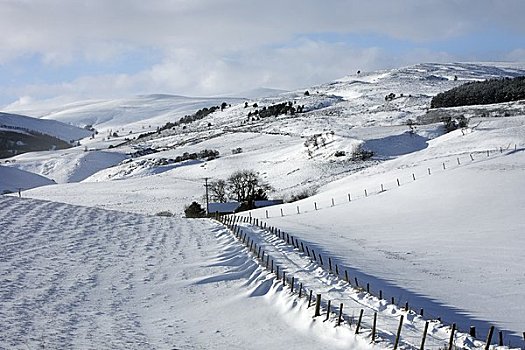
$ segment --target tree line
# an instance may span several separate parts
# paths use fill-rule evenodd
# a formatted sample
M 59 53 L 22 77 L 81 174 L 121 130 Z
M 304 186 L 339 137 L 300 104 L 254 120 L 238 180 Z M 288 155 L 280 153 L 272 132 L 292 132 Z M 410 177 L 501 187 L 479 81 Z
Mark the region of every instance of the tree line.
M 473 82 L 469 82 L 462 85 L 436 95 L 431 102 L 431 108 L 450 107 L 485 104 L 493 104 L 520 100 L 525 98 L 525 76 L 520 77 L 497 79 L 492 79 L 484 81 Z

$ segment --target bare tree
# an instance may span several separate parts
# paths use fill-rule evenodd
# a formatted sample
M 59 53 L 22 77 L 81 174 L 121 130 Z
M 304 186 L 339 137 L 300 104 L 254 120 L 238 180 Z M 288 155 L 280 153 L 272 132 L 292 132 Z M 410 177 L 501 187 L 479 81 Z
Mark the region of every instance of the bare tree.
M 251 170 L 240 170 L 232 174 L 228 179 L 228 188 L 233 198 L 240 202 L 250 202 L 254 200 L 265 199 L 267 198 L 267 192 L 271 190 L 271 187 L 259 178 L 258 174 Z
M 227 198 L 227 193 L 226 191 L 227 185 L 225 180 L 220 179 L 212 182 L 211 181 L 209 189 L 210 187 L 211 196 L 212 200 L 222 203 L 226 202 Z

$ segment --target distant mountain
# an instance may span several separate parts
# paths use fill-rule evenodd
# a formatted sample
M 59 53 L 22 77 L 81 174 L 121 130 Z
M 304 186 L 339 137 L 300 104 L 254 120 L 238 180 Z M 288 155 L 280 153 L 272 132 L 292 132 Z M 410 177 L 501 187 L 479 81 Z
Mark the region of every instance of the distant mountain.
M 4 158 L 28 152 L 69 148 L 76 141 L 92 134 L 90 131 L 69 125 L 56 121 L 38 119 L 20 115 L 0 113 L 0 158 Z

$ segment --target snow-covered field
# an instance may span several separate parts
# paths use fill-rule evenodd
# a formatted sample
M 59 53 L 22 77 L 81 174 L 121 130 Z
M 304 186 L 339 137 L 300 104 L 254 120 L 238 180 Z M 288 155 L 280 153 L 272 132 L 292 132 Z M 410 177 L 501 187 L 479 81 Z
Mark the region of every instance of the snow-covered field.
M 51 349 L 255 349 L 282 348 L 284 339 L 287 348 L 295 349 L 332 347 L 343 348 L 365 348 L 364 341 L 349 336 L 350 331 L 334 334 L 333 325 L 316 324 L 300 310 L 295 310 L 291 298 L 279 295 L 277 282 L 263 294 L 254 290 L 261 280 L 272 281 L 272 277 L 263 273 L 226 231 L 224 227 L 207 220 L 188 220 L 147 216 L 27 199 L 1 197 L 0 202 L 0 221 L 2 225 L 2 241 L 0 267 L 0 349 L 44 348 Z
M 12 284 L 13 276 L 7 276 L 5 294 L 38 299 L 45 285 L 56 285 L 48 294 L 50 304 L 62 311 L 56 293 L 75 298 L 74 284 L 81 284 L 82 301 L 66 301 L 68 318 L 63 324 L 58 317 L 55 336 L 46 332 L 48 340 L 61 335 L 74 347 L 85 347 L 88 328 L 116 342 L 126 341 L 156 348 L 215 348 L 310 347 L 369 347 L 364 337 L 354 338 L 351 330 L 315 323 L 304 303 L 284 292 L 263 272 L 222 227 L 208 221 L 146 216 L 168 210 L 180 218 L 184 206 L 195 200 L 204 203 L 204 179 L 224 179 L 238 169 L 253 169 L 275 189 L 270 197 L 286 199 L 304 190 L 316 191 L 318 195 L 299 201 L 250 213 L 294 235 L 346 268 L 351 274 L 401 305 L 407 300 L 414 309 L 424 308 L 426 318 L 440 317 L 447 324 L 455 322 L 464 333 L 470 325 L 478 326 L 478 338 L 484 338 L 489 324 L 504 332 L 505 344 L 524 348 L 525 310 L 523 237 L 525 201 L 521 197 L 525 167 L 525 105 L 519 102 L 490 106 L 478 106 L 438 111 L 455 116 L 463 114 L 470 118 L 470 127 L 445 134 L 441 123 L 416 123 L 425 116 L 431 96 L 470 80 L 525 74 L 519 66 L 491 66 L 480 64 L 423 64 L 390 71 L 364 73 L 307 89 L 265 98 L 229 101 L 233 105 L 190 124 L 182 125 L 136 140 L 136 135 L 222 101 L 158 95 L 111 101 L 91 101 L 39 109 L 38 105 L 9 112 L 56 118 L 75 125 L 92 124 L 100 133 L 69 150 L 25 154 L 9 159 L 9 174 L 1 167 L 0 189 L 23 188 L 22 197 L 66 203 L 70 205 L 19 199 L 1 199 L 7 215 L 0 219 L 8 242 L 23 226 L 33 225 L 32 236 L 5 247 L 10 260 L 1 261 L 11 272 L 25 250 L 24 245 L 37 245 L 39 225 L 30 216 L 39 217 L 32 209 L 49 206 L 51 231 L 71 232 L 81 243 L 70 257 L 68 236 L 58 235 L 59 248 L 45 244 L 41 255 L 50 257 L 61 252 L 53 263 L 66 262 L 56 275 L 68 277 L 59 281 L 39 275 L 34 277 L 42 286 L 28 288 L 31 277 Z M 334 299 L 352 299 L 353 291 L 320 274 L 305 262 L 285 268 L 301 272 L 302 279 L 329 293 L 334 286 Z M 305 107 L 305 113 L 248 119 L 256 109 L 283 102 Z M 212 316 L 205 319 L 213 324 L 201 332 L 191 302 L 207 300 Z M 207 148 L 219 151 L 219 158 L 171 162 L 184 153 L 197 153 Z M 99 280 L 78 280 L 71 265 L 83 259 Z M 11 326 L 3 341 L 10 344 L 29 332 L 27 325 L 7 321 Z M 372 160 L 358 162 L 349 158 L 360 145 L 376 154 Z M 167 234 L 164 244 L 145 243 L 164 229 L 179 233 L 181 240 Z M 103 303 L 98 316 L 74 308 L 93 304 L 92 299 Z M 112 293 L 127 299 L 113 308 L 99 299 Z M 8 300 L 5 318 L 15 318 L 20 307 L 13 298 Z M 48 314 L 26 313 L 40 332 Z M 434 324 L 436 349 L 447 336 L 447 329 Z M 30 213 L 13 226 L 11 207 Z M 152 273 L 165 276 L 169 286 L 144 280 Z M 156 330 L 155 322 L 164 327 L 180 318 L 172 332 Z M 473 349 L 479 346 L 461 337 L 455 345 Z M 296 253 L 274 247 L 285 261 Z M 34 173 L 60 183 L 34 188 L 44 184 Z M 38 336 L 17 344 L 47 344 Z M 28 261 L 25 267 L 29 277 L 40 269 Z M 124 312 L 124 323 L 113 322 L 110 315 Z M 221 283 L 193 283 L 213 275 Z M 177 280 L 190 266 L 194 277 Z M 408 325 L 419 335 L 421 326 L 417 320 Z M 181 311 L 179 318 L 166 314 L 170 307 Z M 220 261 L 235 261 L 233 265 L 209 267 Z M 157 152 L 137 156 L 134 151 L 150 149 Z M 130 329 L 129 337 L 117 335 L 119 329 Z M 386 306 L 381 310 L 399 315 L 400 311 Z M 265 298 L 250 298 L 256 289 Z M 134 273 L 134 282 L 124 281 L 129 273 Z M 384 99 L 389 93 L 397 94 L 391 102 Z M 384 333 L 382 337 L 391 343 L 393 336 Z M 124 248 L 115 244 L 124 236 Z M 243 271 L 231 279 L 231 270 Z M 217 326 L 223 323 L 230 325 L 227 331 Z M 129 250 L 132 241 L 137 243 L 137 250 Z M 211 337 L 207 332 L 214 328 L 219 331 Z M 404 344 L 408 347 L 417 343 L 409 339 Z M 143 259 L 151 255 L 152 267 Z M 408 128 L 409 120 L 416 121 L 415 127 Z M 195 313 L 209 313 L 199 306 Z M 195 293 L 185 293 L 190 284 Z M 177 330 L 186 332 L 169 338 Z M 228 260 L 234 253 L 243 257 Z M 124 343 L 114 343 L 114 347 L 125 347 Z M 281 344 L 279 336 L 290 341 Z M 168 341 L 183 338 L 183 343 Z M 240 335 L 234 344 L 234 332 Z M 112 245 L 101 245 L 107 239 Z M 179 294 L 180 300 L 169 299 Z

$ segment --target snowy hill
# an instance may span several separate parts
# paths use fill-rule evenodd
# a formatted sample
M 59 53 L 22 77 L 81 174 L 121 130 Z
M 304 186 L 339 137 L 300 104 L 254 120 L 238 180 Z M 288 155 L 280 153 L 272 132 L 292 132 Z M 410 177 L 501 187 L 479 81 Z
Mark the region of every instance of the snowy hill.
M 204 177 L 213 180 L 226 178 L 236 170 L 253 169 L 274 188 L 271 197 L 287 199 L 306 190 L 318 194 L 305 200 L 251 212 L 252 216 L 265 220 L 304 240 L 349 269 L 355 275 L 399 300 L 425 309 L 430 317 L 441 317 L 449 324 L 455 321 L 463 332 L 474 324 L 483 334 L 492 323 L 515 345 L 520 346 L 524 311 L 518 301 L 525 298 L 524 290 L 514 286 L 525 283 L 519 266 L 525 264 L 525 257 L 519 249 L 523 243 L 518 231 L 525 225 L 521 214 L 525 206 L 518 189 L 524 185 L 525 105 L 522 101 L 503 104 L 428 110 L 432 96 L 467 81 L 525 75 L 525 65 L 456 63 L 452 64 L 425 64 L 379 72 L 365 72 L 325 84 L 263 98 L 229 101 L 232 105 L 189 123 L 177 123 L 180 117 L 223 101 L 158 95 L 111 101 L 90 102 L 56 108 L 47 115 L 80 124 L 87 123 L 118 132 L 116 136 L 104 132 L 67 151 L 17 156 L 11 165 L 67 183 L 24 191 L 22 196 L 134 213 L 153 214 L 168 210 L 180 217 L 184 206 L 194 201 L 204 202 Z M 446 134 L 440 117 L 461 115 L 470 118 L 468 127 Z M 185 154 L 197 154 L 204 150 L 219 151 L 218 158 L 175 161 Z M 360 150 L 373 151 L 374 157 L 366 160 L 356 159 Z M 267 113 L 283 106 L 294 109 L 294 113 Z
M 25 190 L 37 187 L 49 185 L 56 183 L 50 179 L 44 177 L 31 172 L 29 172 L 10 167 L 0 165 L 0 194 L 11 193 L 15 193 L 21 190 Z
M 23 153 L 37 151 L 63 149 L 71 147 L 72 143 L 91 134 L 88 130 L 82 129 L 56 121 L 38 119 L 25 116 L 4 113 L 0 113 L 0 158 L 4 158 Z
M 195 98 L 161 94 L 154 94 L 125 99 L 109 100 L 94 100 L 82 101 L 55 106 L 46 104 L 42 105 L 36 104 L 23 107 L 13 106 L 13 110 L 19 111 L 36 116 L 44 120 L 55 120 L 83 127 L 89 124 L 99 131 L 106 131 L 110 129 L 119 132 L 139 131 L 150 130 L 169 121 L 177 120 L 187 114 L 191 114 L 204 107 L 219 105 L 223 102 L 232 103 L 239 103 L 243 99 L 235 98 Z
M 0 128 L 4 128 L 16 132 L 17 130 L 21 132 L 35 132 L 55 137 L 66 142 L 75 141 L 91 135 L 91 133 L 87 130 L 54 120 L 49 120 L 41 119 L 20 115 L 4 113 L 0 113 Z

